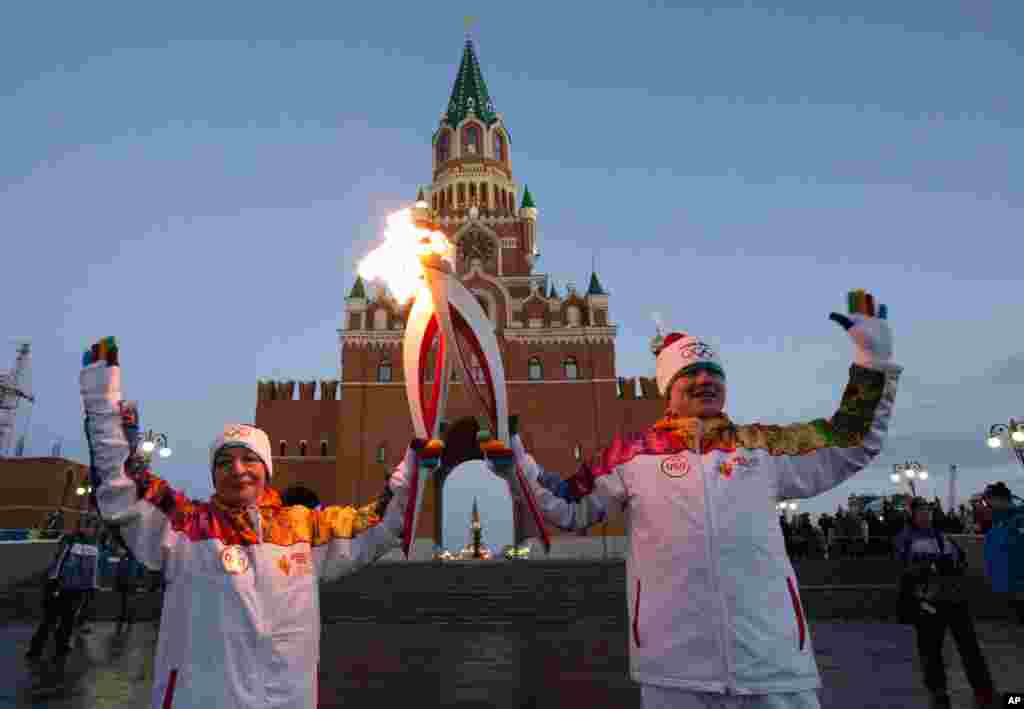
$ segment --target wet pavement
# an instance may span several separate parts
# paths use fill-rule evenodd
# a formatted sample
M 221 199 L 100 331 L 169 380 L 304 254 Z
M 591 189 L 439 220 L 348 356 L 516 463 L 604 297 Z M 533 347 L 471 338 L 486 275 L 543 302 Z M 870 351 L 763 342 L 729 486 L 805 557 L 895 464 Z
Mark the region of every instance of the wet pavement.
M 333 622 L 323 625 L 320 707 L 414 705 L 418 707 L 512 707 L 566 709 L 610 706 L 639 709 L 639 689 L 627 678 L 627 635 L 625 623 L 583 620 L 558 624 L 474 624 Z M 96 622 L 89 634 L 79 635 L 63 671 L 49 663 L 31 664 L 23 658 L 34 626 L 16 622 L 0 626 L 0 665 L 4 681 L 0 690 L 0 707 L 45 707 L 49 709 L 132 709 L 147 707 L 157 624 L 142 621 L 119 631 L 113 622 Z M 812 624 L 814 642 L 823 678 L 822 706 L 835 709 L 900 708 L 928 707 L 920 681 L 912 627 L 872 622 L 821 622 Z M 1024 627 L 1003 622 L 977 621 L 979 637 L 998 689 L 1024 691 Z M 951 639 L 947 638 L 947 664 L 955 707 L 972 707 L 972 694 Z

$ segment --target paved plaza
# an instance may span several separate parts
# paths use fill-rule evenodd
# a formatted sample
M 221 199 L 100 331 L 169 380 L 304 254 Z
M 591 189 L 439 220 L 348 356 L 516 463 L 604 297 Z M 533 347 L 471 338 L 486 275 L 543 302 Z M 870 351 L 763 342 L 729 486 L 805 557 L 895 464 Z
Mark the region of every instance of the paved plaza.
M 331 622 L 324 624 L 321 673 L 321 707 L 413 705 L 423 707 L 572 709 L 576 707 L 639 707 L 639 691 L 626 675 L 627 636 L 625 622 L 582 621 L 559 624 L 514 623 L 478 624 Z M 45 707 L 49 709 L 130 709 L 147 707 L 157 624 L 145 620 L 120 633 L 112 622 L 95 623 L 91 633 L 77 637 L 75 650 L 62 673 L 46 663 L 33 666 L 23 659 L 34 626 L 13 621 L 0 627 L 0 662 L 5 680 L 0 687 L 0 707 Z M 823 675 L 822 706 L 834 709 L 899 708 L 927 707 L 914 650 L 913 630 L 909 626 L 872 622 L 821 622 L 811 625 L 817 657 Z M 986 620 L 978 621 L 979 636 L 998 688 L 1024 690 L 1024 627 Z M 952 642 L 947 638 L 947 662 L 956 707 L 971 707 L 971 693 Z

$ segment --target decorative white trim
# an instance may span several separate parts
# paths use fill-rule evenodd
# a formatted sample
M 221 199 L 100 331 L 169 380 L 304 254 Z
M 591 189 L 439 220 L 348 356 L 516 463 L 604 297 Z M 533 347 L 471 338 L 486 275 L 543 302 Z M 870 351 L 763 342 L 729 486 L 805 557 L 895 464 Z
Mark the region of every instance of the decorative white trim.
M 605 383 L 614 383 L 619 381 L 615 378 L 581 379 L 571 380 L 562 379 L 552 380 L 545 379 L 537 380 L 507 380 L 505 384 L 539 384 L 543 383 L 558 384 Z M 378 387 L 403 386 L 405 382 L 392 382 L 388 383 L 372 382 L 341 382 L 342 386 L 355 387 Z M 462 382 L 458 380 L 450 381 L 450 386 L 461 386 Z
M 339 330 L 339 342 L 343 348 L 345 345 L 362 346 L 368 346 L 372 349 L 376 348 L 395 347 L 401 346 L 403 337 L 402 332 L 390 331 L 349 331 Z
M 507 341 L 518 342 L 530 344 L 580 343 L 584 342 L 597 343 L 613 343 L 617 333 L 617 325 L 607 327 L 585 327 L 549 329 L 539 331 L 527 329 L 521 331 L 515 330 L 506 331 L 503 335 Z
M 586 327 L 567 327 L 527 328 L 522 321 L 509 319 L 508 327 L 502 331 L 500 336 L 511 342 L 536 343 L 613 343 L 617 335 L 618 325 Z M 342 346 L 365 346 L 371 349 L 397 348 L 402 346 L 403 333 L 394 331 L 350 331 L 339 330 L 339 341 Z
M 272 461 L 293 462 L 328 462 L 337 463 L 337 456 L 294 456 L 288 455 L 286 456 L 272 456 Z

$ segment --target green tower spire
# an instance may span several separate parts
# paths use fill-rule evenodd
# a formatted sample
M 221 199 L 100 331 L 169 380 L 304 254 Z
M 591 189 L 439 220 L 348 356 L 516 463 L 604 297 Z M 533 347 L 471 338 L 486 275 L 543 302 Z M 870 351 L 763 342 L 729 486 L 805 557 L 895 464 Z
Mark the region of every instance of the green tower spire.
M 462 58 L 455 81 L 446 114 L 445 122 L 454 128 L 465 118 L 471 107 L 474 111 L 476 116 L 489 126 L 498 120 L 494 105 L 482 76 L 476 55 L 472 39 L 467 37 Z
M 592 272 L 587 293 L 587 295 L 607 295 L 603 289 L 597 277 L 596 272 Z
M 361 277 L 357 275 L 357 278 L 348 297 L 351 298 L 367 298 L 365 288 Z
M 528 186 L 524 186 L 524 190 L 521 208 L 536 208 L 532 195 L 529 190 Z

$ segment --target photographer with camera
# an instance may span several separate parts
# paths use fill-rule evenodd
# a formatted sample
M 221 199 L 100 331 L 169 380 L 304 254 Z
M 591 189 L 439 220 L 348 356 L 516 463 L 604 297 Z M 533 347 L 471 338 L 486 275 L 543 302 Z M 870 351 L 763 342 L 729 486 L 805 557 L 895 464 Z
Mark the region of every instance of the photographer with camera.
M 975 707 L 995 707 L 995 695 L 987 663 L 980 649 L 963 586 L 966 564 L 964 552 L 958 545 L 932 526 L 932 508 L 925 499 L 916 496 L 910 503 L 911 522 L 897 537 L 894 544 L 897 556 L 905 565 L 900 586 L 902 621 L 914 625 L 925 685 L 931 695 L 931 709 L 949 709 L 951 705 L 943 656 L 943 649 L 946 627 L 951 631 L 970 683 L 975 692 Z

